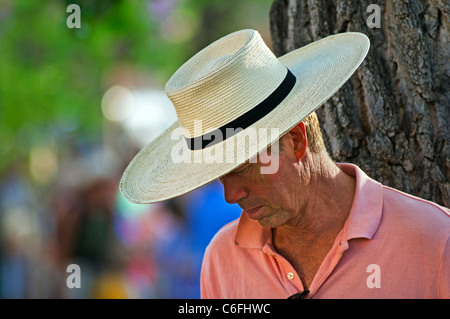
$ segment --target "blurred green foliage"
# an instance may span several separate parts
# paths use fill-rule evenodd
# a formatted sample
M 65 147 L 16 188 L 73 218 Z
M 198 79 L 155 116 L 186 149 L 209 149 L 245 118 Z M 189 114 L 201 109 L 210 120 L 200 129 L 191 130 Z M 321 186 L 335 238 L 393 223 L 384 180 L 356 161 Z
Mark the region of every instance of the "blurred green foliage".
M 270 0 L 160 0 L 144 1 L 96 0 L 74 1 L 68 0 L 37 1 L 27 0 L 1 0 L 0 5 L 0 173 L 9 167 L 12 162 L 26 163 L 29 152 L 33 145 L 50 136 L 57 142 L 58 149 L 63 148 L 69 139 L 98 140 L 101 136 L 102 123 L 101 98 L 110 83 L 106 76 L 120 64 L 140 74 L 149 74 L 161 86 L 183 62 L 202 47 L 221 36 L 241 28 L 257 28 L 264 24 L 268 25 Z M 66 19 L 71 14 L 65 11 L 71 2 L 81 6 L 81 29 L 68 29 Z

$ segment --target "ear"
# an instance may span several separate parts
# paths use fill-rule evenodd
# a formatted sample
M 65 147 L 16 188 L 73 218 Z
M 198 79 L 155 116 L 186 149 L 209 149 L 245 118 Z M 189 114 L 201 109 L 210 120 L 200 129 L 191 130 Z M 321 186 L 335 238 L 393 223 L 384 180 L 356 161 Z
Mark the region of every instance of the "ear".
M 289 134 L 291 135 L 293 141 L 294 147 L 294 151 L 296 155 L 297 161 L 299 161 L 305 156 L 308 143 L 307 138 L 307 136 L 305 126 L 303 122 L 300 122 L 300 123 L 290 130 Z

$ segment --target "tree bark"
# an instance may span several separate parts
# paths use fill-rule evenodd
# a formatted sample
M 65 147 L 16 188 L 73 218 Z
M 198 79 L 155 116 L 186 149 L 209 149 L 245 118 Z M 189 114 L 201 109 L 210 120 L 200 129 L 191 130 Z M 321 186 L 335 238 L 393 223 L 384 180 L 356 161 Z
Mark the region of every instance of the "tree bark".
M 332 34 L 350 31 L 363 32 L 370 38 L 371 47 L 365 60 L 352 77 L 335 95 L 316 111 L 320 121 L 325 143 L 330 154 L 335 161 L 355 163 L 370 176 L 384 184 L 437 203 L 450 207 L 450 124 L 450 58 L 450 1 L 393 0 L 377 2 L 381 10 L 381 28 L 369 28 L 366 21 L 373 12 L 366 9 L 374 0 L 275 0 L 270 12 L 273 47 L 276 55 L 280 56 L 292 50 Z

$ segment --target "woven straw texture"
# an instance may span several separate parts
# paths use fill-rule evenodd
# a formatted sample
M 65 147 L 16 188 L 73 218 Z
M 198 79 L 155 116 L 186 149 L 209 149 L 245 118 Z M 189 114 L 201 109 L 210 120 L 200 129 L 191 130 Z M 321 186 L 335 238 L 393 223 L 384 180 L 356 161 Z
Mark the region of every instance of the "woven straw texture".
M 178 120 L 161 135 L 142 149 L 129 164 L 121 179 L 120 190 L 127 199 L 136 203 L 152 203 L 176 197 L 202 186 L 228 173 L 265 149 L 326 101 L 344 84 L 362 62 L 369 49 L 369 39 L 362 33 L 344 33 L 331 36 L 315 42 L 289 53 L 277 59 L 263 42 L 259 34 L 253 30 L 243 30 L 231 34 L 211 44 L 185 63 L 172 77 L 166 85 L 166 92 L 176 108 Z M 217 144 L 201 150 L 188 151 L 184 137 L 200 136 L 230 122 L 254 107 L 272 93 L 283 80 L 286 74 L 286 66 L 296 77 L 296 84 L 287 97 L 271 112 L 248 128 Z

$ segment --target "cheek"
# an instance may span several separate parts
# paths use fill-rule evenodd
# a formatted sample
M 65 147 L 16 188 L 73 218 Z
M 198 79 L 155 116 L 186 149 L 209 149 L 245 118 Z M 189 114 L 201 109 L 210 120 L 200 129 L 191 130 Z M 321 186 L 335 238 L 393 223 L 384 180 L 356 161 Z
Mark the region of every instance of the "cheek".
M 257 193 L 271 204 L 272 207 L 277 208 L 283 208 L 284 205 L 290 205 L 291 198 L 290 193 L 286 186 L 287 186 L 285 179 L 280 176 L 272 175 L 267 175 L 260 183 L 257 190 Z
M 294 204 L 293 202 L 295 192 L 298 185 L 298 181 L 295 175 L 298 174 L 288 162 L 282 157 L 280 157 L 280 166 L 277 172 L 270 174 L 260 174 L 259 169 L 259 165 L 252 170 L 251 183 L 251 193 L 264 200 L 272 207 L 278 209 L 291 209 Z

